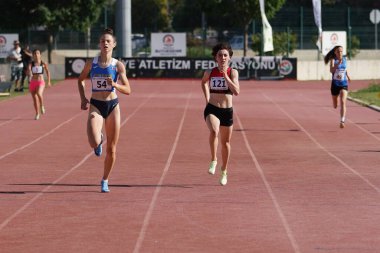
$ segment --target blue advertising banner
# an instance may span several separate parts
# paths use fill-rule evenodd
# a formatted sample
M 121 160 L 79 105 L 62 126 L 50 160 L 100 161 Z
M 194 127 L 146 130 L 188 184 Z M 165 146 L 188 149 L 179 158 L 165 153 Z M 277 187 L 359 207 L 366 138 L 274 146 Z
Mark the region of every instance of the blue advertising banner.
M 128 78 L 201 78 L 205 70 L 216 67 L 216 62 L 212 59 L 200 59 L 178 58 L 119 58 L 125 64 Z M 297 79 L 297 58 L 288 58 L 264 56 L 266 57 L 254 57 L 232 58 L 230 66 L 238 70 L 241 79 Z M 86 58 L 65 58 L 65 74 L 66 78 L 75 78 L 79 76 L 85 64 Z

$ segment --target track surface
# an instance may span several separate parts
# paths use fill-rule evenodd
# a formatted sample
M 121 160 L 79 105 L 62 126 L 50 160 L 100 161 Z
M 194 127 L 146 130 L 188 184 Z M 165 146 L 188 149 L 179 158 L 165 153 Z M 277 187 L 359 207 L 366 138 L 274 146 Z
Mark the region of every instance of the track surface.
M 204 100 L 199 80 L 131 80 L 131 84 L 133 91 L 131 96 L 119 96 L 122 114 L 121 138 L 118 145 L 116 165 L 111 175 L 110 184 L 111 193 L 101 195 L 99 183 L 102 175 L 104 155 L 100 158 L 94 156 L 88 144 L 85 129 L 87 113 L 80 110 L 80 103 L 75 80 L 67 80 L 45 91 L 47 114 L 37 121 L 33 120 L 32 101 L 30 95 L 0 102 L 0 249 L 1 253 L 16 252 L 171 252 L 217 252 L 294 253 L 303 252 L 380 253 L 380 114 L 349 101 L 346 129 L 339 129 L 339 110 L 333 109 L 329 91 L 329 82 L 257 81 L 241 81 L 241 94 L 234 98 L 235 119 L 228 183 L 224 188 L 218 184 L 218 175 L 210 176 L 207 172 L 209 160 L 208 131 L 203 119 Z M 367 82 L 356 81 L 351 85 L 353 89 L 365 86 Z

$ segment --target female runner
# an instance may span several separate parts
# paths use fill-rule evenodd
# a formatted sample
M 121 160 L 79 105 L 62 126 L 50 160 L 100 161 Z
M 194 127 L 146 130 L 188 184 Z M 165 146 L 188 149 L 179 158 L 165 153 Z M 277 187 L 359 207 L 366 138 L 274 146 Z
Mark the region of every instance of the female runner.
M 347 59 L 343 55 L 343 46 L 336 46 L 325 56 L 324 60 L 325 64 L 330 63 L 330 71 L 332 75 L 331 92 L 333 103 L 334 108 L 337 108 L 338 104 L 338 96 L 340 99 L 340 103 L 341 107 L 340 112 L 340 129 L 345 127 L 346 108 L 346 104 L 348 93 L 348 82 L 352 82 L 350 78 L 347 71 Z
M 240 91 L 238 71 L 229 67 L 229 63 L 233 54 L 233 52 L 229 44 L 221 43 L 213 47 L 212 54 L 217 63 L 217 67 L 205 71 L 201 83 L 206 102 L 206 107 L 204 111 L 204 117 L 208 128 L 210 132 L 209 138 L 209 142 L 211 153 L 211 161 L 209 167 L 209 173 L 214 175 L 217 162 L 217 151 L 219 134 L 220 134 L 222 161 L 220 183 L 223 186 L 227 184 L 227 170 L 231 149 L 230 141 L 231 139 L 233 127 L 233 120 L 232 95 L 238 95 Z
M 87 61 L 82 72 L 79 77 L 78 82 L 78 87 L 81 100 L 81 109 L 86 111 L 89 107 L 89 114 L 87 122 L 87 132 L 89 144 L 94 150 L 95 155 L 100 156 L 102 153 L 103 136 L 102 131 L 103 123 L 105 123 L 105 129 L 107 140 L 106 155 L 104 163 L 104 168 L 103 177 L 101 181 L 101 192 L 109 192 L 108 180 L 116 159 L 116 146 L 118 141 L 120 130 L 120 108 L 117 96 L 116 91 L 129 95 L 131 91 L 130 85 L 126 75 L 125 65 L 111 56 L 113 51 L 116 46 L 116 38 L 114 37 L 112 29 L 107 28 L 103 32 L 100 38 L 100 56 Z M 92 93 L 90 101 L 85 97 L 85 79 L 90 75 L 92 87 Z
M 32 52 L 33 61 L 29 65 L 29 73 L 32 73 L 32 77 L 30 81 L 29 88 L 30 92 L 32 96 L 35 110 L 35 120 L 39 119 L 41 114 L 45 114 L 46 110 L 45 111 L 44 103 L 43 94 L 45 86 L 44 75 L 44 70 L 46 73 L 49 87 L 51 86 L 50 75 L 49 68 L 48 70 L 48 65 L 41 60 L 41 54 L 40 50 L 36 49 Z

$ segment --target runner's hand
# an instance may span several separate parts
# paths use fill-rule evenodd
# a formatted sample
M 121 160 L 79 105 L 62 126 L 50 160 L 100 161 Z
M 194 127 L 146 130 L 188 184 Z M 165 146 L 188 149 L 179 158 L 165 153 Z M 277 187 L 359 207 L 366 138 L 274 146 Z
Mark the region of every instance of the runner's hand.
M 82 98 L 81 105 L 81 109 L 83 110 L 87 110 L 88 108 L 88 106 L 89 102 L 87 98 L 83 99 Z

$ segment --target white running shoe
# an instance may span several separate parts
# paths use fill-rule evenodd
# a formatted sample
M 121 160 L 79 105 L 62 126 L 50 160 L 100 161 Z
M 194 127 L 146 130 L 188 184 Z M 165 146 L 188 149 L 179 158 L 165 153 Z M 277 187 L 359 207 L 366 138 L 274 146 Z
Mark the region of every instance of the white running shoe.
M 44 107 L 45 106 L 41 106 L 41 113 L 44 114 L 46 113 L 46 111 Z
M 37 114 L 35 116 L 35 120 L 39 120 L 40 116 L 41 115 Z
M 215 174 L 216 164 L 217 166 L 217 161 L 215 160 L 216 161 L 211 161 L 209 167 L 209 171 L 208 169 L 209 174 L 215 175 L 213 174 Z
M 227 171 L 225 170 L 223 171 L 221 171 L 220 183 L 223 187 L 224 186 L 227 184 Z

